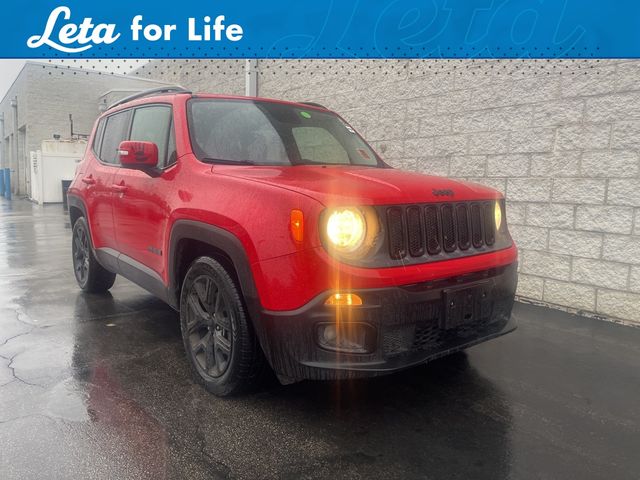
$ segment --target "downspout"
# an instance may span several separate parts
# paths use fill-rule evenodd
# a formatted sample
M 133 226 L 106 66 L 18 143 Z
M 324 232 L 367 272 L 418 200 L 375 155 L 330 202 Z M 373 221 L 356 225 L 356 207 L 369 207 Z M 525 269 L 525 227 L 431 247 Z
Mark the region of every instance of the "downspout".
M 15 173 L 15 182 L 13 182 L 12 190 L 16 195 L 20 195 L 20 179 L 21 175 L 20 168 L 20 163 L 18 157 L 18 143 L 19 139 L 18 130 L 18 98 L 19 97 L 15 96 L 10 103 L 13 108 L 13 141 L 12 164 L 16 166 L 10 170 Z
M 4 196 L 5 184 L 5 169 L 5 146 L 4 139 L 5 135 L 4 120 L 4 112 L 0 112 L 0 196 Z
M 4 146 L 5 148 L 4 142 L 5 132 L 4 123 L 5 119 L 4 116 L 4 112 L 0 112 L 0 169 L 1 169 L 5 167 L 5 157 Z
M 258 66 L 258 59 L 247 59 L 245 62 L 245 96 L 258 97 L 258 77 L 259 73 Z

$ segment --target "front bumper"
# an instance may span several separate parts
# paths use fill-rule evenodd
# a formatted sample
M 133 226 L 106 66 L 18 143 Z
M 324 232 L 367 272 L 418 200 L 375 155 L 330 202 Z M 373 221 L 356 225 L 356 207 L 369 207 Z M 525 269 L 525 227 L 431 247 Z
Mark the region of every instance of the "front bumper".
M 284 312 L 262 311 L 263 350 L 277 375 L 283 380 L 356 378 L 389 373 L 420 364 L 510 332 L 516 327 L 511 315 L 517 281 L 517 263 L 508 265 L 445 279 L 409 285 L 376 289 L 349 290 L 363 298 L 363 306 L 342 307 L 340 312 L 334 307 L 324 305 L 325 301 L 332 292 L 325 292 L 297 310 Z M 316 339 L 318 323 L 335 322 L 338 316 L 341 322 L 363 322 L 376 329 L 372 353 L 359 354 L 330 351 L 320 347 Z M 449 311 L 449 304 L 455 292 L 474 291 L 472 314 L 463 315 L 465 319 Z

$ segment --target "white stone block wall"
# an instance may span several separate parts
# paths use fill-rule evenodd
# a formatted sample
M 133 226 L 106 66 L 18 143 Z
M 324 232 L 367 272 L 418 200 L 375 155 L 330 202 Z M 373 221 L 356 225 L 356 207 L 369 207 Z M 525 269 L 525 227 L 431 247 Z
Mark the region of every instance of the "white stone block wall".
M 282 61 L 260 61 L 259 95 L 294 100 L 316 101 L 338 111 L 366 137 L 390 164 L 400 168 L 482 183 L 504 192 L 508 201 L 507 215 L 511 231 L 520 249 L 520 272 L 518 293 L 521 298 L 607 318 L 640 323 L 640 61 L 614 60 L 428 60 L 422 61 L 362 60 L 328 60 Z M 240 93 L 245 80 L 240 71 L 232 75 L 182 75 L 179 80 L 188 85 L 192 77 L 199 90 Z M 202 62 L 192 70 L 203 69 Z

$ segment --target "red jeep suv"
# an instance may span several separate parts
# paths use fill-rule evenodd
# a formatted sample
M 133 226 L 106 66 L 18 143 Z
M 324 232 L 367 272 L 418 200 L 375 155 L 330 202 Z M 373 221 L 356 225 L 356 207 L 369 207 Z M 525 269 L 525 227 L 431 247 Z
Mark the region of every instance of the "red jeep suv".
M 252 385 L 270 366 L 283 384 L 305 379 L 340 379 L 383 374 L 413 366 L 509 332 L 515 328 L 511 314 L 517 279 L 517 251 L 507 229 L 503 195 L 484 186 L 391 169 L 349 124 L 339 116 L 318 104 L 192 93 L 178 87 L 163 88 L 131 96 L 110 107 L 96 122 L 86 153 L 67 195 L 73 234 L 72 251 L 75 276 L 80 287 L 87 292 L 106 292 L 118 273 L 156 295 L 179 312 L 184 345 L 196 380 L 217 395 L 234 394 Z

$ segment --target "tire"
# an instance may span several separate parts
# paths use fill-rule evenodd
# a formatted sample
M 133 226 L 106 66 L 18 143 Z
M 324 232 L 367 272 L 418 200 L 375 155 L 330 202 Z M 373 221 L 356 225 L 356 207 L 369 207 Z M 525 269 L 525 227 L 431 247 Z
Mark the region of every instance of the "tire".
M 218 396 L 227 396 L 240 394 L 256 387 L 260 384 L 266 369 L 266 361 L 245 309 L 241 294 L 233 279 L 222 265 L 210 257 L 199 257 L 192 263 L 187 273 L 182 286 L 180 304 L 180 319 L 183 341 L 187 357 L 195 380 L 210 392 Z
M 107 270 L 99 264 L 94 255 L 88 225 L 84 217 L 79 217 L 74 224 L 72 236 L 72 253 L 73 267 L 76 280 L 82 290 L 89 293 L 102 293 L 107 292 L 113 285 L 117 275 Z

